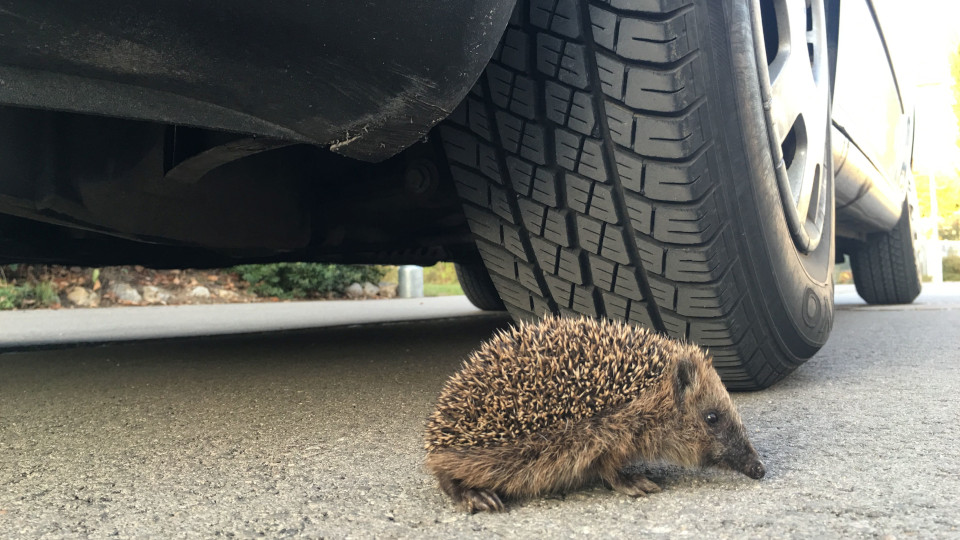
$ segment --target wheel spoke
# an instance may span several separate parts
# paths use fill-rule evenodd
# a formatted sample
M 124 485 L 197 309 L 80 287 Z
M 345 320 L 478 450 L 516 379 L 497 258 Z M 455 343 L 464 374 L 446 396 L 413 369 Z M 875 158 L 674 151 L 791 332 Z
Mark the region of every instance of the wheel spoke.
M 802 111 L 803 106 L 816 99 L 817 86 L 811 68 L 807 45 L 809 40 L 808 34 L 816 34 L 816 31 L 807 32 L 807 16 L 805 0 L 785 0 L 777 11 L 777 17 L 786 19 L 786 24 L 778 24 L 779 27 L 787 29 L 787 36 L 782 40 L 780 53 L 769 69 L 772 89 L 771 102 L 774 123 L 780 143 L 783 143 Z
M 823 206 L 827 172 L 824 168 L 824 156 L 826 152 L 826 134 L 829 127 L 825 32 L 822 5 L 816 0 L 774 0 L 776 22 L 775 27 L 779 29 L 777 53 L 768 67 L 770 89 L 767 104 L 769 113 L 771 145 L 781 147 L 775 153 L 783 158 L 779 174 L 781 196 L 795 240 L 801 250 L 813 249 L 818 242 L 825 213 Z
M 803 67 L 805 89 L 808 93 L 801 102 L 804 121 L 801 127 L 806 133 L 797 134 L 797 138 L 805 141 L 804 157 L 793 165 L 796 171 L 788 170 L 794 190 L 799 218 L 818 220 L 818 209 L 814 207 L 814 215 L 810 215 L 810 202 L 819 202 L 819 194 L 814 191 L 820 189 L 827 130 L 830 126 L 823 123 L 827 118 L 828 113 L 825 83 L 826 77 L 823 53 L 825 45 L 823 29 L 818 27 L 824 21 L 818 5 L 812 5 L 810 16 L 813 20 L 813 30 L 807 30 L 807 16 L 805 0 L 794 0 L 797 5 L 791 12 L 791 36 L 792 60 L 797 66 L 798 72 Z M 807 44 L 811 45 L 812 58 Z M 792 17 L 797 12 L 800 16 Z
M 781 15 L 780 11 L 777 16 L 785 16 L 787 20 L 789 46 L 792 51 L 796 51 L 806 56 L 807 32 L 807 4 L 806 0 L 784 0 L 786 14 Z
M 771 112 L 779 143 L 783 143 L 802 111 L 803 105 L 815 95 L 816 90 L 805 52 L 802 57 L 793 50 L 785 54 L 780 54 L 771 69 Z
M 802 157 L 798 154 L 798 159 L 788 171 L 793 189 L 799 217 L 803 218 L 808 216 L 811 198 L 814 198 L 813 190 L 820 186 L 815 186 L 817 177 L 823 174 L 822 170 L 826 143 L 826 131 L 819 121 L 812 124 L 804 123 L 802 127 L 805 131 L 803 137 L 806 142 Z M 816 119 L 825 117 L 827 113 L 826 106 L 819 106 L 819 100 L 811 100 L 810 106 L 804 112 L 804 118 Z

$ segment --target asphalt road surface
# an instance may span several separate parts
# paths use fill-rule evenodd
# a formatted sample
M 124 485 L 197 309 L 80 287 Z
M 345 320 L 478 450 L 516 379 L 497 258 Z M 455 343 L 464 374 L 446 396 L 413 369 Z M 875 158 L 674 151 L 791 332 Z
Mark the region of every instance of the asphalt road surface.
M 767 465 L 768 474 L 761 482 L 727 473 L 655 470 L 664 492 L 634 500 L 597 486 L 564 496 L 520 503 L 497 515 L 467 515 L 452 507 L 422 468 L 421 428 L 442 383 L 471 349 L 509 321 L 502 315 L 467 312 L 432 320 L 307 329 L 288 332 L 139 342 L 7 352 L 0 356 L 0 538 L 107 537 L 436 537 L 732 537 L 960 537 L 960 290 L 949 289 L 908 308 L 864 307 L 851 297 L 840 301 L 832 338 L 820 354 L 772 390 L 734 395 L 753 442 Z

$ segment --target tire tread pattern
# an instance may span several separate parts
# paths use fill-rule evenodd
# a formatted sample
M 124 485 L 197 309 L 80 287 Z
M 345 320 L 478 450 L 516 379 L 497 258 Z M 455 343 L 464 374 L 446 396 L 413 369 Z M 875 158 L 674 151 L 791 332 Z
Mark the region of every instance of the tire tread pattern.
M 458 281 L 465 295 L 475 307 L 485 311 L 502 311 L 506 309 L 504 304 L 491 278 L 488 270 L 478 261 L 473 263 L 458 263 L 454 265 Z
M 520 0 L 496 55 L 478 85 L 453 116 L 441 125 L 440 133 L 472 229 L 479 240 L 481 254 L 506 305 L 515 318 L 528 318 L 551 313 L 583 314 L 628 320 L 710 348 L 717 369 L 731 388 L 765 387 L 796 367 L 775 347 L 765 345 L 756 326 L 749 323 L 758 316 L 752 302 L 743 301 L 749 291 L 721 194 L 712 129 L 706 114 L 708 62 L 701 50 L 697 10 L 691 0 Z
M 908 204 L 905 201 L 899 222 L 893 230 L 888 232 L 870 234 L 862 246 L 850 254 L 851 269 L 858 294 L 869 304 L 909 304 L 919 295 L 921 288 L 920 274 L 917 266 Z

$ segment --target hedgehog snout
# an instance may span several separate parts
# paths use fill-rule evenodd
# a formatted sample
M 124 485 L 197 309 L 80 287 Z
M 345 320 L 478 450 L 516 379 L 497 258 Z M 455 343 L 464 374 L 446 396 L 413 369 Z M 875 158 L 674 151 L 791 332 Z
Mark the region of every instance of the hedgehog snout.
M 719 467 L 738 472 L 754 479 L 762 479 L 765 475 L 766 469 L 757 452 L 746 437 L 743 429 L 740 425 L 738 428 L 730 430 L 718 439 L 720 453 L 715 454 L 713 463 Z
M 759 480 L 765 476 L 765 467 L 761 461 L 758 460 L 748 465 L 744 468 L 742 472 L 747 476 L 753 479 Z
M 765 467 L 756 451 L 749 442 L 745 440 L 744 446 L 738 456 L 730 461 L 731 468 L 753 479 L 759 480 L 764 477 L 766 472 Z

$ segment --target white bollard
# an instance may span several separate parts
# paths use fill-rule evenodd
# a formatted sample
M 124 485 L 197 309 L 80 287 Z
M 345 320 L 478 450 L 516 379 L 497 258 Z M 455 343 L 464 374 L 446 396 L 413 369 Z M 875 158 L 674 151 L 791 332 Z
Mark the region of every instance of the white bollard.
M 398 272 L 398 282 L 397 296 L 401 298 L 418 298 L 423 297 L 423 267 L 414 265 L 404 265 L 399 267 Z

